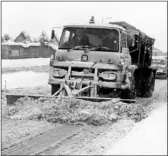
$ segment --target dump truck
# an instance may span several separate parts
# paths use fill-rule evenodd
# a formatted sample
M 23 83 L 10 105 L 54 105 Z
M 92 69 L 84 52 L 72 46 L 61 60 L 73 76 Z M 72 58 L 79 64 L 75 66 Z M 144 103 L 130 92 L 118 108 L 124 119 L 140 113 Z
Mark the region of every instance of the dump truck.
M 51 54 L 50 63 L 50 68 L 48 84 L 51 84 L 51 97 L 74 97 L 79 99 L 92 100 L 96 100 L 100 101 L 105 100 L 110 100 L 116 98 L 122 100 L 134 102 L 136 97 L 151 97 L 154 90 L 155 80 L 156 68 L 151 65 L 152 61 L 152 51 L 155 39 L 148 36 L 133 26 L 125 22 L 111 22 L 107 24 L 97 24 L 93 21 L 87 24 L 65 25 L 63 28 L 59 44 L 58 50 Z M 7 103 L 12 103 L 21 97 L 26 95 L 7 95 Z M 56 37 L 54 28 L 51 33 L 51 37 L 52 41 Z M 31 98 L 39 98 L 42 96 L 34 95 L 30 95 Z
M 137 96 L 144 97 L 151 97 L 154 90 L 156 69 L 151 66 L 152 60 L 152 53 L 153 45 L 155 40 L 128 23 L 124 22 L 111 22 L 108 24 L 95 24 L 94 22 L 82 25 L 65 25 L 62 32 L 58 50 L 51 56 L 50 65 L 49 83 L 51 86 L 51 94 L 56 95 L 60 94 L 64 96 L 69 96 L 82 97 L 86 99 L 99 98 L 114 98 L 119 97 L 123 99 L 133 99 Z M 55 37 L 54 30 L 52 32 L 52 39 Z

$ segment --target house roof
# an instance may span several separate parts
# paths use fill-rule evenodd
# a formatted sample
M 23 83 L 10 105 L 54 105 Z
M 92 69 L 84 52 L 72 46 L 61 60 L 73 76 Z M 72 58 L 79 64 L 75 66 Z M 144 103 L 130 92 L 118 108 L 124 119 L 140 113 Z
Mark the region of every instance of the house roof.
M 39 46 L 42 44 L 38 43 L 27 43 L 27 44 L 20 42 L 9 41 L 7 42 L 2 43 L 2 45 L 12 45 L 21 46 L 25 48 L 32 46 Z
M 26 40 L 30 40 L 30 36 L 26 31 L 22 31 L 15 39 L 14 41 L 17 42 L 22 42 Z M 21 41 L 20 38 L 23 38 Z
M 37 46 L 36 47 L 41 45 L 41 43 L 37 42 L 39 43 L 25 43 L 27 44 L 20 42 L 9 41 L 7 42 L 2 43 L 2 45 L 15 46 L 20 46 L 26 48 L 30 47 L 31 46 L 35 46 L 33 47 Z M 45 44 L 47 45 L 53 49 L 56 50 L 58 49 L 58 46 L 52 43 L 47 43 L 49 44 Z

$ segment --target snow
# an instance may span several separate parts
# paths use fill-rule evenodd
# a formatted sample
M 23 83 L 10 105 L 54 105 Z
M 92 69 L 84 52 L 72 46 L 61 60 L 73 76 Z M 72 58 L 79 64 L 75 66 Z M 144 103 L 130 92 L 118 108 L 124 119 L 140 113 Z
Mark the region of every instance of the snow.
M 165 104 L 165 105 L 154 111 L 148 118 L 141 122 L 137 124 L 131 132 L 123 139 L 115 145 L 107 150 L 105 154 L 110 155 L 167 155 L 167 104 Z
M 27 48 L 31 46 L 39 46 L 42 44 L 40 42 L 34 43 L 26 43 L 26 44 L 22 42 L 17 42 L 17 43 L 13 41 L 10 41 L 2 43 L 2 45 L 16 45 L 21 46 L 25 48 Z M 48 42 L 46 42 L 46 46 L 47 45 L 54 49 L 55 50 L 59 49 L 58 48 L 58 46 L 52 43 Z
M 115 24 L 69 24 L 71 25 L 66 25 L 63 27 L 75 27 L 90 28 L 95 28 L 110 29 L 117 28 L 122 30 L 126 30 L 126 29 L 122 27 Z
M 31 46 L 39 46 L 42 44 L 38 43 L 26 43 L 26 44 L 21 42 L 17 42 L 17 43 L 13 41 L 9 41 L 1 44 L 4 45 L 17 45 L 21 46 L 25 48 L 27 48 Z
M 28 72 L 18 72 L 12 73 L 2 74 L 2 89 L 5 89 L 5 85 L 6 85 L 6 89 L 11 89 L 15 88 L 28 87 L 45 86 L 48 85 L 48 81 L 49 75 L 48 73 L 37 73 L 30 71 Z
M 7 59 L 2 60 L 2 68 L 6 68 L 19 67 L 29 67 L 36 66 L 49 65 L 50 58 L 33 58 L 29 59 L 21 59 L 5 60 Z

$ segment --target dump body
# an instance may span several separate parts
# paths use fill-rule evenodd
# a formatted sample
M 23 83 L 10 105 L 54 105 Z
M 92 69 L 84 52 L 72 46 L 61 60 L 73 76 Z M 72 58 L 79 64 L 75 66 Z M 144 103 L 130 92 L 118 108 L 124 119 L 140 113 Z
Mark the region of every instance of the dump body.
M 124 28 L 127 30 L 127 41 L 128 39 L 127 45 L 130 51 L 130 54 L 132 58 L 132 63 L 135 64 L 140 67 L 141 66 L 151 66 L 152 60 L 152 51 L 153 45 L 155 40 L 147 35 L 143 32 L 131 25 L 123 21 L 119 22 L 110 22 L 111 24 L 115 24 Z
M 88 97 L 92 98 L 101 97 L 114 97 L 131 98 L 135 98 L 137 94 L 133 92 L 138 92 L 138 85 L 140 85 L 138 79 L 140 74 L 143 80 L 143 75 L 148 75 L 149 78 L 149 72 L 154 70 L 149 66 L 151 65 L 152 45 L 154 42 L 154 40 L 148 37 L 136 33 L 132 34 L 126 29 L 122 26 L 115 24 L 100 25 L 92 24 L 87 24 L 85 25 L 66 25 L 63 30 L 58 50 L 51 56 L 50 65 L 50 70 L 49 79 L 48 83 L 51 84 L 51 90 L 52 94 L 56 94 L 59 92 L 65 96 L 70 95 L 74 95 L 78 97 Z M 132 39 L 132 45 L 129 43 Z

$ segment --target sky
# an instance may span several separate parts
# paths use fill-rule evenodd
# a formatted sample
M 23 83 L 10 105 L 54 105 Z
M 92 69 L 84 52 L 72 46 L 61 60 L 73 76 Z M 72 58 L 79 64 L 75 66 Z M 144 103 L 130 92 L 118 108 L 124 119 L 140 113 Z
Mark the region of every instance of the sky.
M 6 33 L 10 35 L 14 39 L 18 36 L 20 32 L 25 31 L 29 33 L 32 38 L 36 38 L 40 36 L 41 32 L 44 31 L 50 34 L 53 27 L 61 27 L 67 24 L 71 24 L 76 23 L 85 24 L 89 22 L 91 16 L 95 16 L 95 23 L 102 23 L 102 18 L 104 23 L 108 23 L 111 21 L 125 21 L 139 29 L 151 37 L 155 38 L 155 47 L 163 51 L 163 52 L 167 52 L 167 2 L 2 2 L 2 35 Z M 59 36 L 62 29 L 58 28 L 56 30 Z

